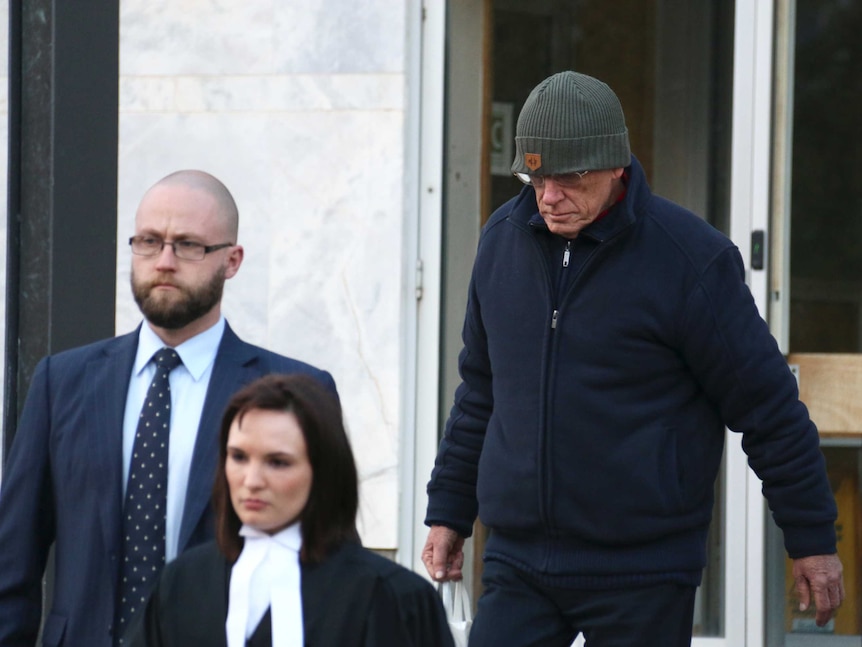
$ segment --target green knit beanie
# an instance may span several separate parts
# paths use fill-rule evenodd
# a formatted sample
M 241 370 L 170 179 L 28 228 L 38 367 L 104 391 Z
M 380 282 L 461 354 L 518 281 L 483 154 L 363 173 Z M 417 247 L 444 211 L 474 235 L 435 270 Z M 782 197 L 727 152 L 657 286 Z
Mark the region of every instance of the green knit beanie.
M 511 172 L 544 175 L 564 174 L 576 171 L 624 168 L 631 164 L 631 154 L 627 128 L 619 99 L 609 86 L 593 77 L 567 70 L 547 78 L 532 90 L 521 111 L 516 126 L 516 153 Z

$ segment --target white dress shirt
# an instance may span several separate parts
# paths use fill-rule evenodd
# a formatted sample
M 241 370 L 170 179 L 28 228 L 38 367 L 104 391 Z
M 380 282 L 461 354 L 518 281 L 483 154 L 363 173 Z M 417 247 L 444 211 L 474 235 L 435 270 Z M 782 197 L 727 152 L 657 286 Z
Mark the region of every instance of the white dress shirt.
M 177 556 L 179 536 L 192 457 L 203 407 L 218 348 L 225 330 L 225 321 L 222 316 L 215 325 L 175 348 L 183 363 L 170 373 L 171 405 L 166 522 L 166 562 Z M 150 362 L 154 353 L 166 345 L 145 322 L 141 327 L 126 403 L 123 428 L 123 469 L 124 497 L 138 420 L 150 383 L 155 374 L 155 365 Z

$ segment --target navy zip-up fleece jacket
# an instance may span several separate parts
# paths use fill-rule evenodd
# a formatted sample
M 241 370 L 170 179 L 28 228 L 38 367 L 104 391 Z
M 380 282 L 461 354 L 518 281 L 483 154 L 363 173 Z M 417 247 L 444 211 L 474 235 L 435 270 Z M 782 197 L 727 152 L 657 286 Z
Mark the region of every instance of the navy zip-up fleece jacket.
M 563 240 L 549 233 L 538 213 L 534 191 L 530 186 L 495 212 L 482 231 L 471 280 L 459 363 L 461 379 L 428 487 L 427 525 L 445 525 L 468 537 L 477 514 L 491 530 L 485 557 L 504 560 L 552 583 L 579 586 L 617 586 L 628 582 L 674 580 L 697 585 L 706 562 L 705 543 L 713 506 L 713 488 L 723 452 L 725 426 L 741 434 L 750 465 L 764 482 L 763 489 L 791 557 L 835 553 L 836 506 L 826 475 L 818 433 L 798 395 L 797 384 L 745 285 L 743 262 L 734 243 L 694 214 L 650 192 L 640 164 L 632 157 L 625 197 L 604 217 L 585 228 L 567 251 Z

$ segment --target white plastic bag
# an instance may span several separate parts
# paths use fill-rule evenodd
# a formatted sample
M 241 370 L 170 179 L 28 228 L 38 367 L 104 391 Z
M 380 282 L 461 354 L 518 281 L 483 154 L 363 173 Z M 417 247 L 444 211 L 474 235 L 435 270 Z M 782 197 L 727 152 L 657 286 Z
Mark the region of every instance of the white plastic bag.
M 472 609 L 468 592 L 462 581 L 450 581 L 439 584 L 439 589 L 443 605 L 445 609 L 449 626 L 453 636 L 455 647 L 467 647 L 469 634 L 472 623 Z

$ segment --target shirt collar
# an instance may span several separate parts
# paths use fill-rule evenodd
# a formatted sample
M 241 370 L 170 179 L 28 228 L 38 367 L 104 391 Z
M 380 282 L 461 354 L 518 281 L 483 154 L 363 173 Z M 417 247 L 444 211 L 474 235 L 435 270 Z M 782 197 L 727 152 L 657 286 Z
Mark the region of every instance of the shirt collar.
M 598 222 L 608 215 L 614 207 L 623 202 L 627 192 L 629 180 L 628 179 L 628 174 L 624 171 L 622 176 L 623 188 L 621 192 L 617 197 L 612 205 L 600 213 L 594 222 Z
M 207 369 L 214 361 L 226 324 L 225 320 L 222 315 L 213 326 L 189 339 L 175 348 L 181 359 L 183 365 L 195 381 L 199 380 Z M 137 352 L 133 367 L 133 375 L 140 375 L 157 351 L 166 345 L 145 322 L 140 328 Z
M 301 526 L 300 522 L 296 522 L 272 535 L 247 525 L 243 524 L 239 532 L 240 536 L 250 539 L 257 538 L 268 538 L 272 541 L 292 550 L 299 553 L 302 545 Z

